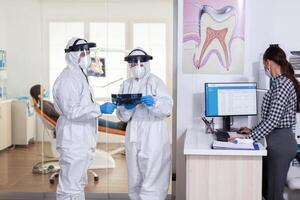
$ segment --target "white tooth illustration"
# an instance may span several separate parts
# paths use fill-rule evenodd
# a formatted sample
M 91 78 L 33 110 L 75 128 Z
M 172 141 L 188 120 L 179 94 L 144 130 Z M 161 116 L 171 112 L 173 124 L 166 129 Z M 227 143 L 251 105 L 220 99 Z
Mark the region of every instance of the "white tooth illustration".
M 194 57 L 194 64 L 198 69 L 206 64 L 208 60 L 213 53 L 216 53 L 219 61 L 222 66 L 229 70 L 229 66 L 231 62 L 230 44 L 232 39 L 232 37 L 236 24 L 236 15 L 234 7 L 230 6 L 227 6 L 217 10 L 209 6 L 205 5 L 200 8 L 199 15 L 199 26 L 200 42 L 196 49 Z

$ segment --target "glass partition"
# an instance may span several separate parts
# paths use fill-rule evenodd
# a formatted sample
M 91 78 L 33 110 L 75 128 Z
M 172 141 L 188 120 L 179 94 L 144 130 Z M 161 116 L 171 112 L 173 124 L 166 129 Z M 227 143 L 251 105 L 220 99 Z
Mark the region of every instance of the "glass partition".
M 140 1 L 130 0 L 126 2 L 122 0 L 112 1 L 106 0 L 74 1 L 25 0 L 24 2 L 10 1 L 0 3 L 3 13 L 0 13 L 0 25 L 5 31 L 0 33 L 0 199 L 5 196 L 14 199 L 21 194 L 26 199 L 30 199 L 32 195 L 37 199 L 54 199 L 61 167 L 59 163 L 60 154 L 57 150 L 59 138 L 56 128 L 62 115 L 60 108 L 54 106 L 53 87 L 57 79 L 66 67 L 65 49 L 68 41 L 73 37 L 83 38 L 90 42 L 95 42 L 97 46 L 96 50 L 90 54 L 92 62 L 98 58 L 101 63 L 101 76 L 87 76 L 88 82 L 93 93 L 92 98 L 94 102 L 100 105 L 111 101 L 111 94 L 118 94 L 121 84 L 133 75 L 124 59 L 133 48 L 139 46 L 155 58 L 151 65 L 151 72 L 161 78 L 166 85 L 168 91 L 172 91 L 172 67 L 171 63 L 172 59 L 172 1 Z M 88 179 L 85 189 L 86 197 L 96 197 L 100 199 L 107 199 L 128 198 L 128 174 L 125 150 L 126 123 L 122 122 L 115 113 L 104 114 L 98 118 L 96 149 L 93 153 L 93 160 L 87 173 Z M 171 134 L 171 117 L 167 120 L 170 136 Z M 161 8 L 157 10 L 162 16 L 153 13 L 153 8 Z M 15 23 L 4 23 L 3 19 L 9 19 Z

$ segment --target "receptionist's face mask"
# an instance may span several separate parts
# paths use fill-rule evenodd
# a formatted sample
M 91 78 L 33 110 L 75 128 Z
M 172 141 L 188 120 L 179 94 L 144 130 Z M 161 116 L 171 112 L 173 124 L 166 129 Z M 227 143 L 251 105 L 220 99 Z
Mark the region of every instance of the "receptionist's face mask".
M 272 78 L 272 76 L 269 70 L 265 68 L 265 72 L 266 76 L 269 76 L 267 77 Z
M 265 73 L 267 77 L 272 78 L 272 75 L 268 67 L 267 68 L 268 62 L 269 61 L 264 61 L 264 67 Z

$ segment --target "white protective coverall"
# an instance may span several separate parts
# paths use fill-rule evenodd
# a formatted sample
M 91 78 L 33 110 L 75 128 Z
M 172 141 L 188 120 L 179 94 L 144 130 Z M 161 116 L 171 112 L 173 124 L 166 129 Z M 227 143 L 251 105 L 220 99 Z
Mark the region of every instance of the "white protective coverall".
M 85 76 L 78 63 L 78 60 L 80 56 L 80 52 L 67 52 L 65 57 L 67 66 L 56 80 L 53 88 L 54 106 L 60 116 L 57 122 L 56 130 L 57 136 L 56 140 L 57 150 L 59 154 L 60 173 L 59 174 L 59 183 L 57 187 L 57 200 L 85 200 L 84 189 L 87 182 L 87 171 L 93 158 L 93 152 L 95 151 L 97 136 L 97 118 L 101 115 L 100 112 L 99 105 L 93 102 L 93 92 L 89 85 Z M 68 43 L 67 48 L 72 45 L 77 38 L 72 38 Z M 79 44 L 84 41 L 80 41 L 76 44 Z
M 147 107 L 143 104 L 139 104 L 134 110 L 128 110 L 123 106 L 119 106 L 117 110 L 117 115 L 120 120 L 128 123 L 126 130 L 127 132 L 125 137 L 126 149 L 126 157 L 128 169 L 128 192 L 131 200 L 165 200 L 168 190 L 171 167 L 171 148 L 169 140 L 169 135 L 165 118 L 171 115 L 173 100 L 169 95 L 166 87 L 162 80 L 156 76 L 150 73 L 150 65 L 149 61 L 143 63 L 146 70 L 145 76 L 139 79 L 134 78 L 130 78 L 123 82 L 119 92 L 120 94 L 135 93 L 142 93 L 143 96 L 148 95 L 154 96 L 155 102 L 154 106 L 150 107 Z M 137 51 L 132 54 L 133 55 L 139 54 L 141 52 Z

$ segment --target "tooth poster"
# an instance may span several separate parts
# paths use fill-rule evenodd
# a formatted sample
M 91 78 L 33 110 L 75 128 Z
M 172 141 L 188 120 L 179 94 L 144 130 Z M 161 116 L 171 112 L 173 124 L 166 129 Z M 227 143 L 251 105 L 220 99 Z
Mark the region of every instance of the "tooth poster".
M 188 74 L 242 74 L 244 69 L 244 28 L 245 15 L 244 0 L 184 0 L 183 23 L 183 58 L 183 73 Z

